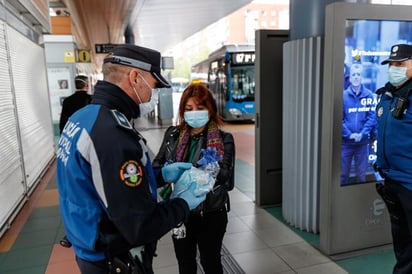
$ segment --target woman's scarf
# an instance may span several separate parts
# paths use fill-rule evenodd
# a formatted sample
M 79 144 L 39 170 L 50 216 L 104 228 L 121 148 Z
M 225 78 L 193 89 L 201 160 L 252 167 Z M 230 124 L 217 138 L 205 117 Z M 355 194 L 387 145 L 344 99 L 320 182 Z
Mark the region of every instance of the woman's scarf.
M 218 156 L 222 155 L 223 157 L 224 151 L 223 140 L 222 140 L 219 129 L 217 125 L 214 121 L 210 121 L 207 126 L 207 147 L 216 148 L 217 153 L 215 154 Z M 176 162 L 180 162 L 184 161 L 187 146 L 190 140 L 190 129 L 186 126 L 180 131 L 177 149 L 176 156 Z

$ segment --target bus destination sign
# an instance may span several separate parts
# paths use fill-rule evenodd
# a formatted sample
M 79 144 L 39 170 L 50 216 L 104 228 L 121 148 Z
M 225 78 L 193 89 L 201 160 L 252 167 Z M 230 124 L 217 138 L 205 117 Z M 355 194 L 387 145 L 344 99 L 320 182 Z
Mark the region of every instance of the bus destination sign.
M 236 53 L 232 53 L 232 64 L 240 65 L 241 64 L 254 64 L 255 58 L 255 53 L 253 52 L 234 52 Z

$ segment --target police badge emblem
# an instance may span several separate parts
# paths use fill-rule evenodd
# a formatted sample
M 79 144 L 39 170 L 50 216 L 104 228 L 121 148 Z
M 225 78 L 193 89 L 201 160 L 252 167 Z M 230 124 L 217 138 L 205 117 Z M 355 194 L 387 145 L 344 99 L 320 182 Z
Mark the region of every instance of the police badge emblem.
M 135 187 L 140 185 L 142 181 L 143 171 L 141 165 L 137 162 L 133 160 L 132 160 L 125 162 L 122 166 L 120 170 L 120 177 L 123 182 L 128 186 L 131 187 Z
M 378 110 L 378 115 L 377 113 L 378 117 L 382 116 L 383 112 L 383 107 L 380 107 Z

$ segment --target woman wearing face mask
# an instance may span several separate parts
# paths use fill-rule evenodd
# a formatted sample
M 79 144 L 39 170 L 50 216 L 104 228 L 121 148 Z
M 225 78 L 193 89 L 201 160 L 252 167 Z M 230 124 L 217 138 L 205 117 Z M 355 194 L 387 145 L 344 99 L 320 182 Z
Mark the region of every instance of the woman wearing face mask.
M 234 188 L 234 169 L 235 147 L 232 135 L 219 129 L 221 121 L 218 115 L 215 100 L 207 87 L 201 84 L 191 84 L 184 90 L 179 107 L 179 121 L 177 126 L 172 126 L 166 130 L 163 141 L 158 153 L 153 162 L 153 168 L 160 168 L 172 162 L 191 162 L 195 167 L 200 166 L 196 163 L 202 156 L 202 149 L 216 149 L 216 155 L 222 159 L 218 161 L 220 168 L 213 190 L 206 195 L 206 200 L 190 213 L 189 217 L 182 226 L 172 231 L 172 236 L 180 274 L 190 274 L 197 273 L 196 252 L 198 247 L 200 255 L 200 261 L 205 273 L 216 274 L 223 273 L 221 262 L 221 252 L 222 242 L 228 221 L 227 214 L 229 207 L 229 197 L 227 192 Z

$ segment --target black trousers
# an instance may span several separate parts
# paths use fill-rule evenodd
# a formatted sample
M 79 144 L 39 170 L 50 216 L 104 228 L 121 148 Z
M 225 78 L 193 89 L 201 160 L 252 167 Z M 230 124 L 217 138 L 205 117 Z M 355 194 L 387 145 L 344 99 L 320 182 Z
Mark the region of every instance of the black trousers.
M 76 261 L 81 273 L 84 274 L 99 274 L 118 273 L 117 270 L 118 266 L 121 270 L 122 269 L 121 273 L 128 274 L 154 274 L 152 265 L 153 261 L 153 257 L 156 250 L 157 242 L 153 242 L 153 243 L 145 245 L 143 256 L 143 262 L 136 264 L 136 261 L 132 260 L 131 262 L 129 255 L 125 254 L 125 256 L 117 256 L 112 260 L 111 265 L 112 271 L 109 270 L 109 264 L 108 260 L 104 260 L 95 262 L 84 260 L 76 256 Z M 128 264 L 132 266 L 133 270 L 131 270 Z
M 81 273 L 82 274 L 106 274 L 108 273 L 108 269 L 107 262 L 106 260 L 94 262 L 87 261 L 80 258 L 76 256 L 76 261 Z
M 394 267 L 393 274 L 407 274 L 412 273 L 412 191 L 404 187 L 400 184 L 387 178 L 384 184 L 377 184 L 377 190 L 385 202 L 390 215 L 394 251 L 397 262 Z
M 177 239 L 173 238 L 174 247 L 180 274 L 196 274 L 197 272 L 196 256 L 197 248 L 198 247 L 200 255 L 200 262 L 206 274 L 222 274 L 223 270 L 221 262 L 221 252 L 223 237 L 226 231 L 228 220 L 226 209 L 222 209 L 218 211 L 209 213 L 202 216 L 199 214 L 190 214 L 188 222 L 185 223 L 186 229 L 186 237 L 182 239 Z

